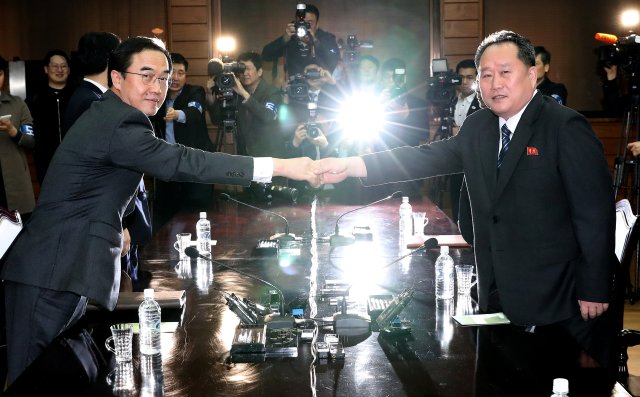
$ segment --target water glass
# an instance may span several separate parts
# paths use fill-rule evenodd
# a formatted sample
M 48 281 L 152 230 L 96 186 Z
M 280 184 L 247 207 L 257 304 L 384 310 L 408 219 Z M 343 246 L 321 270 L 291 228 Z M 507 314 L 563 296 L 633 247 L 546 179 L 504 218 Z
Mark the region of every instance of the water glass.
M 115 353 L 115 358 L 117 363 L 131 362 L 132 358 L 132 347 L 133 329 L 131 324 L 115 324 L 110 327 L 111 333 L 112 335 L 105 340 L 105 347 L 111 352 Z M 114 347 L 111 346 L 111 342 L 113 342 Z
M 132 391 L 135 387 L 134 375 L 133 362 L 121 362 L 117 363 L 115 369 L 110 373 L 108 375 L 106 379 L 108 384 L 113 388 L 113 391 L 117 392 Z
M 460 264 L 455 266 L 456 279 L 457 283 L 457 290 L 459 295 L 468 295 L 472 286 L 475 285 L 475 282 L 472 283 L 472 278 L 474 275 L 473 271 L 474 269 L 474 265 Z
M 425 235 L 424 234 L 424 228 L 428 223 L 428 219 L 426 216 L 426 212 L 413 212 L 412 214 L 413 226 L 413 234 L 419 236 Z
M 185 254 L 185 249 L 191 245 L 191 233 L 178 233 L 176 236 L 177 240 L 174 244 L 174 248 L 179 252 L 179 256 L 180 260 L 186 260 L 190 258 Z

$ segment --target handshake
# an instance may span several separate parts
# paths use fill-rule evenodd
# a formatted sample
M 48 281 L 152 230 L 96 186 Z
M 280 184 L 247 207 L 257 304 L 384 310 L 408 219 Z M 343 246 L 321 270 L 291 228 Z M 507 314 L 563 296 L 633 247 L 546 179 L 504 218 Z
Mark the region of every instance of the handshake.
M 283 176 L 293 180 L 307 181 L 312 187 L 318 187 L 323 184 L 333 183 L 337 183 L 342 181 L 348 177 L 367 177 L 367 172 L 365 164 L 360 157 L 334 158 L 326 158 L 314 161 L 307 157 L 299 157 L 301 158 L 283 159 L 273 159 L 274 164 L 273 176 Z

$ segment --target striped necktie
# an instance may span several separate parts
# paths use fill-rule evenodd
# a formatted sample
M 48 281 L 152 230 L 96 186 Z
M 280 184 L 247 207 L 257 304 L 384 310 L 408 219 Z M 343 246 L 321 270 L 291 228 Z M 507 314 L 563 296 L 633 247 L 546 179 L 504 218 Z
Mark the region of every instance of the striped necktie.
M 502 127 L 501 129 L 501 133 L 502 147 L 499 153 L 497 164 L 497 166 L 499 169 L 501 165 L 508 149 L 510 141 L 511 131 L 510 131 L 505 123 Z

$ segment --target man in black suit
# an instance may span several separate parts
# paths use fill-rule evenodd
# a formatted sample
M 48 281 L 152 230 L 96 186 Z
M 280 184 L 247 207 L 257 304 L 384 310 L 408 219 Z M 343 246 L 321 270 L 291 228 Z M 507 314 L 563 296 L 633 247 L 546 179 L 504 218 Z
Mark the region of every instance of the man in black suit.
M 90 107 L 92 103 L 101 99 L 103 94 L 108 90 L 109 81 L 108 76 L 108 62 L 110 54 L 116 49 L 120 42 L 119 37 L 109 32 L 88 32 L 81 37 L 78 43 L 77 64 L 84 76 L 83 80 L 73 93 L 70 99 L 64 115 L 63 130 L 63 137 L 76 120 Z M 138 246 L 147 242 L 152 234 L 151 220 L 144 181 L 141 180 L 133 200 L 130 204 L 131 209 L 123 219 L 124 246 L 121 262 L 124 274 L 121 286 L 127 289 L 133 289 L 132 282 L 136 283 L 139 277 Z
M 340 54 L 335 35 L 318 28 L 318 23 L 320 16 L 318 8 L 314 5 L 306 4 L 305 21 L 310 25 L 306 35 L 302 37 L 298 37 L 293 23 L 288 23 L 284 34 L 268 44 L 264 46 L 262 53 L 263 60 L 274 62 L 274 71 L 279 57 L 285 56 L 285 71 L 288 76 L 292 76 L 303 73 L 305 66 L 313 63 L 321 66 L 332 73 L 340 60 Z
M 88 298 L 110 310 L 116 306 L 120 281 L 120 256 L 123 242 L 122 217 L 144 173 L 149 173 L 161 179 L 208 183 L 249 184 L 251 180 L 269 181 L 272 176 L 283 176 L 317 183 L 318 179 L 313 173 L 311 159 L 288 159 L 254 158 L 207 152 L 164 141 L 155 137 L 148 116 L 154 115 L 164 101 L 171 73 L 171 57 L 160 40 L 141 37 L 126 39 L 111 55 L 109 62 L 109 74 L 112 84 L 101 101 L 95 102 L 73 125 L 54 156 L 37 205 L 32 216 L 8 253 L 1 275 L 5 284 L 7 331 L 8 383 L 13 382 L 56 336 L 76 323 L 83 316 Z
M 550 68 L 551 54 L 545 47 L 541 46 L 534 47 L 536 58 L 537 80 L 537 89 L 543 94 L 552 97 L 559 103 L 566 106 L 568 94 L 567 90 L 564 84 L 553 82 L 547 76 Z
M 418 147 L 404 147 L 360 157 L 319 160 L 316 171 L 326 183 L 334 183 L 349 176 L 366 177 L 366 183 L 371 185 L 464 172 L 468 188 L 474 223 L 474 244 L 478 276 L 479 305 L 484 312 L 503 311 L 513 324 L 538 333 L 538 328 L 555 327 L 569 334 L 582 351 L 581 361 L 614 369 L 616 335 L 621 325 L 621 307 L 618 295 L 614 295 L 614 274 L 619 266 L 614 255 L 615 216 L 611 177 L 601 144 L 586 119 L 578 113 L 539 93 L 536 89 L 535 52 L 529 40 L 514 32 L 500 31 L 489 36 L 480 44 L 475 60 L 479 73 L 479 88 L 486 108 L 469 115 L 457 136 Z M 402 166 L 397 166 L 396 159 L 402 159 Z
M 452 134 L 456 135 L 465 118 L 481 108 L 476 92 L 477 70 L 473 59 L 466 59 L 459 62 L 456 67 L 456 74 L 460 76 L 461 82 L 458 88 L 458 92 L 452 101 L 453 116 L 455 124 Z M 455 174 L 450 176 L 449 183 L 453 220 L 455 222 L 470 225 L 470 211 L 466 219 L 460 219 L 459 214 L 459 208 L 464 208 L 467 203 L 462 203 L 461 200 L 468 201 L 466 190 L 466 186 L 463 185 L 463 174 Z M 461 230 L 465 226 L 460 226 Z
M 187 84 L 189 63 L 180 53 L 171 53 L 173 67 L 172 80 L 165 103 L 161 107 L 156 115 L 151 118 L 157 136 L 165 141 L 212 152 L 212 143 L 209 137 L 205 116 L 205 92 L 202 86 Z M 158 228 L 180 209 L 193 210 L 199 210 L 206 207 L 212 198 L 212 189 L 211 185 L 187 182 L 165 182 L 156 180 L 154 206 L 154 222 Z

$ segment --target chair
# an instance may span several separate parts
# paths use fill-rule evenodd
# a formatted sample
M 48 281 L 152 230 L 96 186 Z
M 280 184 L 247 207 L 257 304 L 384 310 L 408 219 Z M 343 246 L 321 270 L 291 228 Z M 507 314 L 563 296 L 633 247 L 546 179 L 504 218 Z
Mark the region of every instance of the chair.
M 623 270 L 627 276 L 627 285 L 630 285 L 629 269 L 631 264 L 632 258 L 638 242 L 640 223 L 636 221 L 638 216 L 634 215 L 630 203 L 627 199 L 622 199 L 616 203 L 615 253 L 621 264 Z M 626 329 L 622 329 L 619 333 L 618 381 L 626 385 L 629 374 L 627 365 L 628 357 L 627 348 L 640 344 L 640 331 Z

